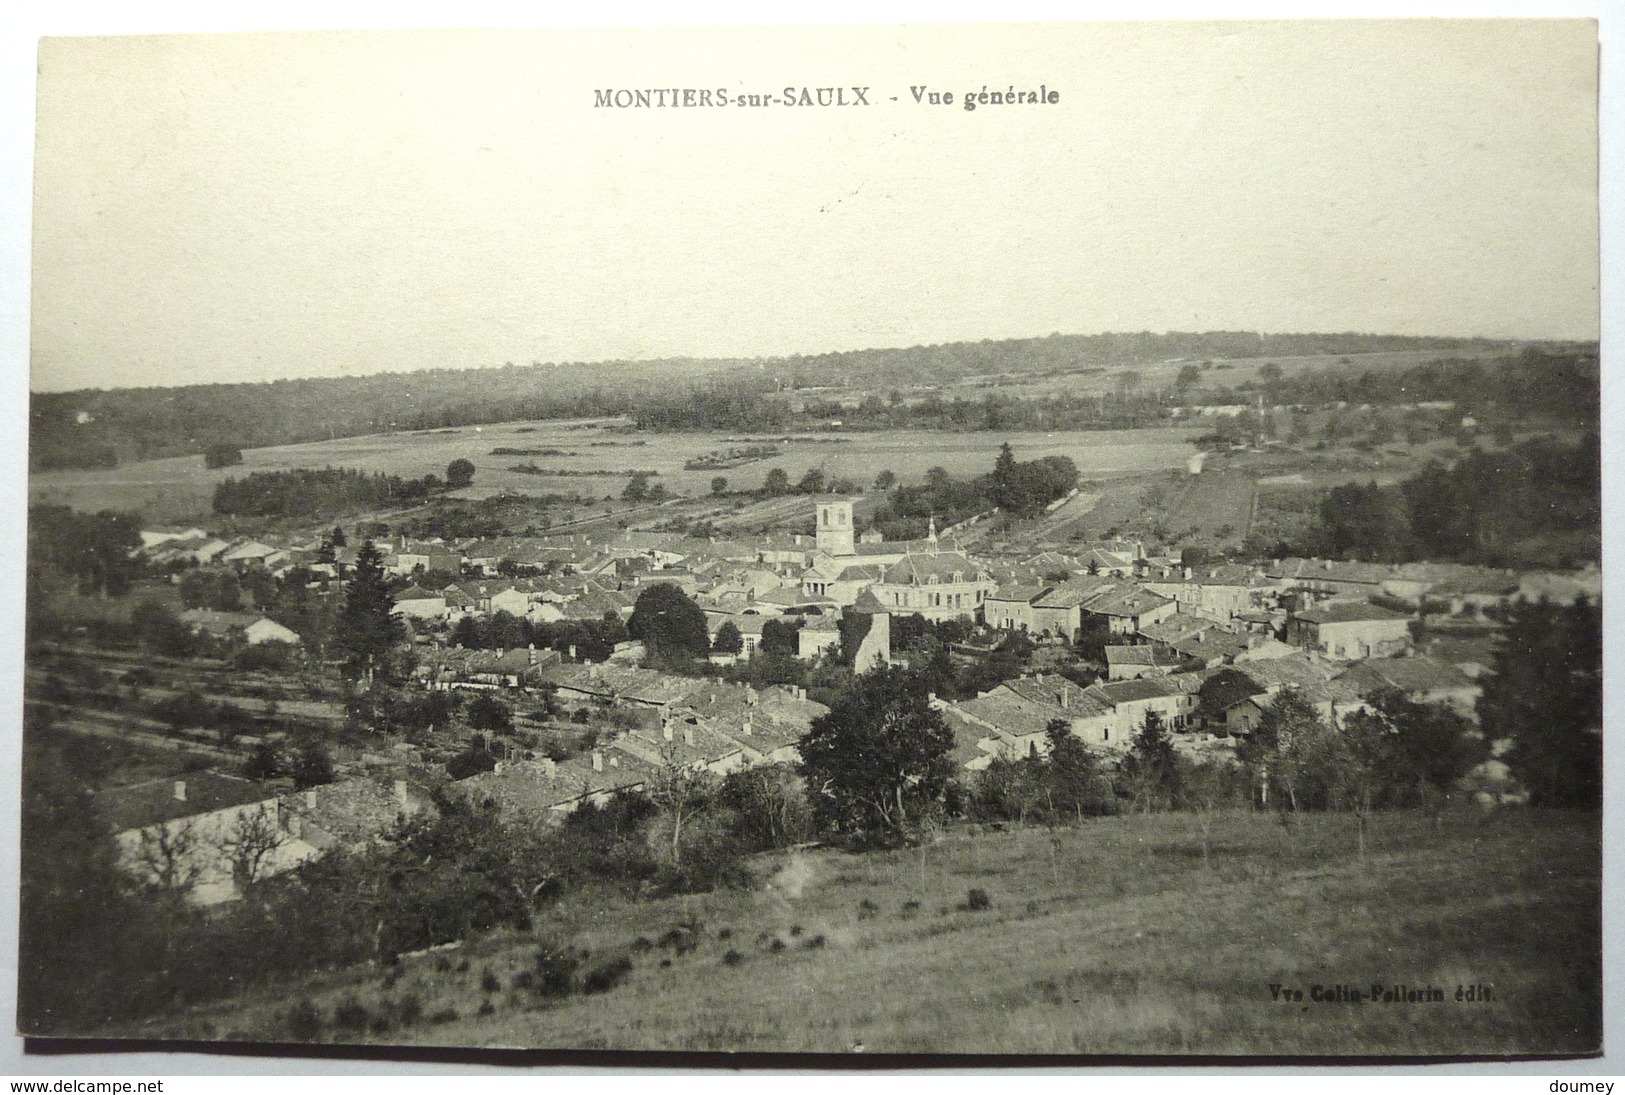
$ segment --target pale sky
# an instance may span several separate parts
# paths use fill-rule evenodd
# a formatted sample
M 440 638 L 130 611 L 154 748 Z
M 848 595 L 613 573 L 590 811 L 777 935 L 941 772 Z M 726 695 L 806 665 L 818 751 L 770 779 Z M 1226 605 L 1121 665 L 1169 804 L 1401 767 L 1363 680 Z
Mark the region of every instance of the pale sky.
M 1589 21 L 1479 21 L 1075 24 L 1067 25 L 356 33 L 48 39 L 40 50 L 31 384 L 36 390 L 211 382 L 546 361 L 775 354 L 1108 330 L 1362 331 L 1527 338 L 1597 338 L 1596 30 Z M 596 88 L 698 87 L 741 92 L 867 85 L 869 108 L 597 109 Z M 1058 89 L 1059 104 L 962 108 L 964 91 Z M 953 106 L 916 105 L 910 85 L 954 92 Z

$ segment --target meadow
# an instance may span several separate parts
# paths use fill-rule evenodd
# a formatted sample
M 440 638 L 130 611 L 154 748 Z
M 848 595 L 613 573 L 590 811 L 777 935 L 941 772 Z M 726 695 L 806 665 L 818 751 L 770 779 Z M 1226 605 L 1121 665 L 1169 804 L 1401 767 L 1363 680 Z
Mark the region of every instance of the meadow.
M 94 511 L 106 508 L 139 510 L 151 520 L 174 522 L 208 520 L 213 486 L 228 476 L 305 467 L 346 467 L 416 478 L 431 473 L 442 476 L 451 460 L 466 458 L 476 465 L 475 483 L 460 495 L 477 499 L 505 491 L 530 494 L 559 493 L 619 497 L 631 469 L 655 469 L 669 493 L 696 496 L 708 494 L 714 477 L 723 475 L 732 490 L 756 490 L 773 467 L 782 468 L 795 483 L 810 468 L 819 467 L 829 479 L 848 478 L 866 489 L 880 470 L 890 469 L 905 482 L 922 482 L 927 470 L 938 465 L 960 478 L 988 473 L 1003 441 L 1009 441 L 1021 461 L 1062 454 L 1073 459 L 1084 479 L 1109 478 L 1183 466 L 1192 450 L 1187 440 L 1199 431 L 1190 428 L 997 434 L 926 431 L 792 435 L 778 443 L 782 456 L 720 471 L 685 471 L 682 465 L 706 453 L 735 447 L 741 435 L 707 432 L 644 434 L 620 431 L 603 422 L 544 421 L 381 435 L 245 450 L 243 465 L 208 470 L 201 455 L 137 462 L 113 468 L 35 472 L 30 477 L 30 499 Z M 560 450 L 573 455 L 524 456 L 492 454 L 495 448 Z M 510 471 L 513 466 L 528 463 L 574 475 L 553 476 Z M 583 474 L 609 471 L 613 476 Z
M 1450 810 L 1376 815 L 1363 857 L 1351 815 L 1300 815 L 1289 828 L 1272 816 L 1236 812 L 1211 818 L 1211 857 L 1203 855 L 1202 818 L 1191 814 L 1110 817 L 1067 829 L 951 830 L 926 847 L 862 854 L 812 848 L 758 857 L 750 886 L 648 901 L 579 891 L 540 912 L 533 933 L 497 936 L 381 968 L 348 969 L 110 1033 L 115 1036 L 614 1050 L 1335 1056 L 1585 1054 L 1601 1044 L 1599 815 Z M 549 995 L 540 953 L 566 952 L 601 975 L 594 991 Z M 1339 986 L 1442 990 L 1442 1001 L 1323 1002 Z M 1471 986 L 1489 986 L 1488 999 L 1456 999 Z

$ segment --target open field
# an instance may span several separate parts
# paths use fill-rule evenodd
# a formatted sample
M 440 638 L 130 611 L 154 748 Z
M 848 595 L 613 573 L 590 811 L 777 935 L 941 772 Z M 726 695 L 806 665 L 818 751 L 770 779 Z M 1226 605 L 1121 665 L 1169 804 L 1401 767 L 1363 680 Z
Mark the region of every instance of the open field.
M 810 467 L 821 467 L 828 478 L 848 478 L 866 488 L 880 470 L 889 468 L 905 482 L 920 482 L 929 468 L 940 465 L 959 478 L 989 472 L 1002 442 L 1009 441 L 1021 461 L 1061 454 L 1073 458 L 1083 478 L 1105 478 L 1181 466 L 1191 452 L 1187 439 L 1200 431 L 1191 428 L 998 434 L 930 431 L 793 435 L 778 443 L 783 456 L 720 471 L 684 471 L 683 464 L 703 454 L 739 445 L 738 435 L 711 432 L 640 434 L 610 430 L 605 423 L 552 421 L 382 435 L 246 450 L 242 466 L 208 470 L 201 455 L 132 463 L 113 468 L 40 472 L 30 475 L 30 501 L 67 504 L 82 510 L 139 509 L 152 520 L 193 521 L 209 518 L 213 486 L 228 476 L 305 467 L 348 467 L 415 478 L 431 473 L 441 476 L 452 459 L 467 458 L 478 468 L 474 486 L 464 494 L 481 498 L 501 491 L 619 496 L 631 469 L 655 469 L 667 490 L 675 494 L 706 495 L 715 476 L 725 476 L 733 490 L 758 488 L 771 468 L 780 467 L 796 482 Z M 557 449 L 572 456 L 492 455 L 495 448 Z M 509 467 L 528 463 L 577 475 L 555 476 L 511 472 Z M 612 470 L 614 477 L 584 474 Z
M 319 1040 L 499 1047 L 721 1051 L 899 1052 L 1321 1055 L 1586 1053 L 1600 1044 L 1600 826 L 1596 813 L 1464 812 L 1377 815 L 1365 858 L 1358 857 L 1353 816 L 1302 815 L 1289 831 L 1272 817 L 1239 813 L 1214 818 L 1212 864 L 1204 864 L 1200 820 L 1192 814 L 1118 817 L 1059 831 L 954 832 L 926 848 L 856 855 L 821 849 L 759 858 L 752 887 L 641 903 L 579 892 L 541 914 L 534 934 L 487 939 L 453 951 L 405 959 L 393 970 L 354 968 L 115 1032 L 118 1036 L 288 1040 L 288 1008 L 306 998 L 320 1015 Z M 607 992 L 546 1000 L 524 987 L 541 939 L 587 951 L 586 966 L 627 958 L 631 971 Z M 1443 990 L 1432 1002 L 1318 1002 L 1315 985 Z M 1456 1000 L 1457 986 L 1489 985 L 1488 1000 Z M 972 889 L 986 891 L 988 907 L 970 908 Z

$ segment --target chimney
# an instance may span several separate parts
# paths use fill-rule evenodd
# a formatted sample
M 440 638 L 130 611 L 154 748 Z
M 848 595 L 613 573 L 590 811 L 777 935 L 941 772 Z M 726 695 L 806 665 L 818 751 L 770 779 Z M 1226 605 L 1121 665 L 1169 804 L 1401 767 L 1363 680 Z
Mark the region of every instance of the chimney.
M 1070 694 L 1071 690 L 1069 686 L 1064 686 L 1059 697 L 1061 707 L 1069 709 L 1070 705 Z
M 684 730 L 684 743 L 692 747 L 695 743 L 695 739 L 694 730 L 692 726 L 685 725 Z
M 505 763 L 502 761 L 496 761 L 493 770 L 493 774 L 499 776 L 505 773 Z
M 592 761 L 592 767 L 595 772 L 602 772 L 604 767 L 603 756 L 600 751 L 594 750 L 591 755 Z
M 937 703 L 937 693 L 931 690 L 928 694 L 928 703 L 933 704 Z
M 407 781 L 403 779 L 398 779 L 394 781 L 394 795 L 398 808 L 403 811 L 407 810 L 409 806 L 408 789 Z
M 545 776 L 551 778 L 555 776 L 557 765 L 555 760 L 550 757 L 544 757 L 542 761 L 542 768 Z
M 308 790 L 304 792 L 304 800 L 306 808 L 315 808 L 317 804 L 317 793 L 313 790 Z
M 747 684 L 746 689 L 746 700 L 747 706 L 755 706 L 757 702 L 757 693 L 753 686 Z
M 571 644 L 568 649 L 569 658 L 573 663 L 577 658 L 577 645 Z
M 1188 566 L 1183 568 L 1183 579 L 1188 580 L 1192 579 L 1192 569 Z
M 669 715 L 662 715 L 662 736 L 664 740 L 669 742 L 673 740 L 673 732 L 670 722 Z
M 536 651 L 534 643 L 530 643 L 527 648 L 528 652 L 528 663 L 535 666 L 537 658 Z
M 752 736 L 753 730 L 752 720 L 748 717 L 743 721 L 742 728 L 742 735 L 747 737 Z
M 795 690 L 797 700 L 806 700 L 806 689 L 798 685 Z
M 186 782 L 182 780 L 176 780 L 173 786 L 173 796 L 175 801 L 183 802 L 187 801 Z
M 619 768 L 619 759 L 618 755 L 611 755 L 609 759 L 609 764 L 611 768 Z

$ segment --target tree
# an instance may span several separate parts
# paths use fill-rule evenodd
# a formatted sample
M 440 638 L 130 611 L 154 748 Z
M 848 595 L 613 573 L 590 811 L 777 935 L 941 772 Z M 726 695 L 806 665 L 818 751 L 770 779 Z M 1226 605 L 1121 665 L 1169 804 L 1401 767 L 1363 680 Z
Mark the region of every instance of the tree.
M 1481 726 L 1489 739 L 1511 739 L 1506 762 L 1537 805 L 1597 809 L 1602 795 L 1602 642 L 1600 607 L 1583 600 L 1569 607 L 1542 603 L 1518 605 L 1509 611 L 1504 641 L 1495 656 L 1492 673 L 1482 678 L 1482 690 L 1477 709 Z
M 1269 362 L 1261 366 L 1258 374 L 1260 379 L 1267 384 L 1275 384 L 1281 381 L 1284 375 L 1284 370 L 1278 363 Z
M 512 713 L 507 704 L 495 697 L 487 694 L 480 694 L 468 706 L 465 716 L 471 728 L 487 732 L 507 734 L 513 731 Z
M 881 492 L 889 491 L 897 484 L 897 477 L 894 472 L 889 469 L 884 469 L 876 475 L 874 482 L 874 489 Z
M 737 655 L 743 648 L 743 638 L 737 626 L 731 621 L 726 621 L 719 626 L 711 648 L 717 653 Z
M 1295 690 L 1287 689 L 1277 694 L 1263 710 L 1259 720 L 1252 730 L 1237 746 L 1236 755 L 1252 774 L 1262 805 L 1269 806 L 1272 787 L 1276 790 L 1281 809 L 1297 809 L 1296 778 L 1299 770 L 1292 762 L 1293 741 L 1318 732 L 1324 727 L 1316 708 Z
M 347 539 L 342 526 L 335 525 L 332 529 L 327 541 L 335 548 L 347 547 Z
M 1203 681 L 1198 691 L 1198 712 L 1207 725 L 1223 722 L 1227 711 L 1234 705 L 1263 691 L 1244 671 L 1231 667 L 1224 667 Z
M 458 458 L 450 462 L 446 468 L 445 479 L 447 488 L 454 490 L 466 488 L 472 484 L 476 471 L 475 465 L 466 458 Z
M 825 492 L 825 476 L 822 470 L 816 467 L 808 469 L 796 487 L 797 493 L 808 495 L 815 495 Z
M 639 595 L 627 625 L 630 636 L 643 642 L 651 661 L 669 664 L 678 664 L 705 657 L 711 647 L 705 612 L 675 584 L 660 582 L 645 588 Z
M 287 840 L 287 835 L 278 823 L 273 811 L 262 803 L 256 810 L 240 813 L 221 840 L 220 851 L 232 868 L 232 877 L 240 893 L 261 878 L 268 861 Z
M 795 627 L 777 618 L 764 621 L 762 633 L 758 648 L 760 652 L 773 655 L 796 656 L 799 651 L 799 639 Z
M 1187 364 L 1180 369 L 1175 382 L 1176 388 L 1183 390 L 1200 383 L 1201 378 L 1201 370 L 1196 364 Z
M 1095 757 L 1078 737 L 1072 733 L 1065 719 L 1053 719 L 1046 727 L 1046 738 L 1049 748 L 1045 758 L 1045 793 L 1052 816 L 1072 812 L 1080 821 L 1085 814 L 1095 815 L 1110 812 L 1110 787 L 1104 780 Z
M 767 472 L 764 482 L 763 490 L 769 497 L 778 497 L 790 493 L 790 484 L 787 473 L 781 468 L 772 468 Z
M 296 791 L 334 782 L 336 775 L 330 755 L 324 743 L 313 735 L 306 735 L 295 744 L 288 773 L 293 779 Z
M 992 501 L 1006 514 L 1015 514 L 1026 509 L 1026 499 L 1010 444 L 1006 441 L 1001 446 L 992 474 Z
M 861 835 L 884 833 L 898 840 L 942 797 L 952 772 L 948 756 L 954 740 L 940 713 L 931 706 L 923 679 L 901 668 L 883 668 L 854 679 L 852 686 L 835 699 L 828 713 L 815 719 L 800 741 L 801 766 L 815 810 L 838 832 Z
M 379 664 L 405 636 L 404 624 L 394 613 L 395 603 L 378 549 L 370 539 L 363 542 L 336 626 L 336 643 L 346 655 L 346 673 L 353 679 L 361 679 L 370 684 Z
M 645 473 L 636 473 L 631 476 L 621 496 L 622 500 L 633 503 L 640 503 L 648 499 L 648 482 L 649 476 Z
M 807 839 L 811 833 L 813 820 L 809 807 L 804 783 L 793 767 L 783 763 L 750 766 L 730 773 L 725 778 L 719 792 L 719 801 L 735 813 L 734 830 L 749 850 L 756 851 L 782 847 Z
M 1122 770 L 1127 789 L 1136 805 L 1149 815 L 1153 807 L 1162 808 L 1168 805 L 1177 794 L 1180 774 L 1172 742 L 1161 717 L 1155 710 L 1147 709 L 1141 728 L 1132 741 L 1129 753 L 1123 762 Z
M 684 823 L 690 814 L 705 807 L 715 790 L 713 777 L 703 767 L 697 768 L 682 760 L 680 743 L 674 740 L 663 745 L 661 752 L 661 766 L 652 774 L 648 787 L 648 796 L 671 820 L 671 856 L 674 867 L 682 863 L 682 836 Z
M 710 486 L 710 490 L 713 496 L 722 496 L 727 493 L 728 485 L 728 478 L 721 476 L 715 476 L 711 481 Z

